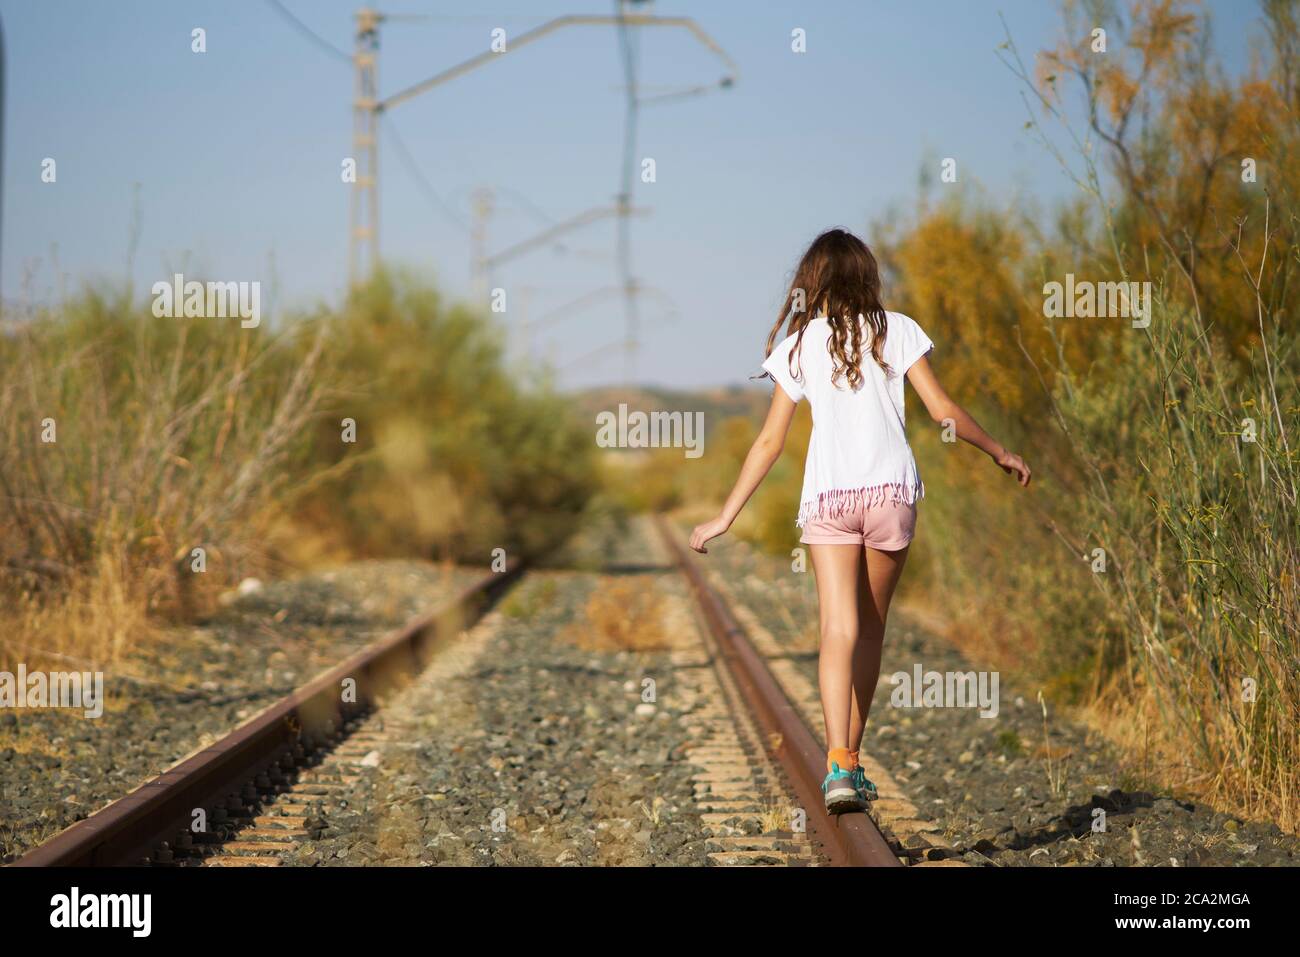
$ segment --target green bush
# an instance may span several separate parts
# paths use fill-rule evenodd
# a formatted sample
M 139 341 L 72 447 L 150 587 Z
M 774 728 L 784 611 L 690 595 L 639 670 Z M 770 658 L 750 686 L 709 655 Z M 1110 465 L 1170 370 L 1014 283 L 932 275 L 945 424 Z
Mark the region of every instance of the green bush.
M 382 275 L 352 296 L 343 308 L 244 329 L 236 319 L 156 317 L 127 293 L 86 292 L 61 307 L 10 325 L 0 340 L 0 591 L 6 604 L 3 655 L 40 643 L 41 651 L 110 661 L 139 639 L 159 615 L 189 620 L 209 608 L 216 593 L 250 574 L 276 574 L 278 561 L 372 555 L 440 557 L 487 565 L 498 546 L 511 555 L 537 554 L 565 538 L 596 484 L 593 441 L 538 379 L 520 383 L 504 367 L 501 330 L 483 315 L 443 303 L 435 291 L 408 276 Z M 194 574 L 194 548 L 206 552 L 205 574 Z M 356 442 L 344 442 L 344 418 L 356 420 Z
M 382 274 L 351 298 L 340 315 L 325 317 L 329 330 L 326 377 L 332 386 L 328 414 L 314 431 L 313 457 L 331 475 L 303 500 L 315 524 L 333 530 L 354 552 L 371 555 L 419 555 L 486 563 L 497 546 L 512 554 L 542 552 L 562 539 L 596 487 L 594 444 L 562 399 L 540 386 L 525 387 L 504 366 L 504 331 L 488 317 L 458 305 L 446 305 L 436 291 L 403 274 Z M 356 444 L 342 442 L 344 418 L 356 421 Z

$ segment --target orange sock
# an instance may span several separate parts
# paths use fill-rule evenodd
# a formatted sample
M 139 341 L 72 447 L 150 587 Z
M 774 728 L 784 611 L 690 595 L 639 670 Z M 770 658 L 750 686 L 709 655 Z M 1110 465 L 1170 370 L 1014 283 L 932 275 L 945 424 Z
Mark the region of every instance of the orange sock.
M 851 770 L 860 767 L 859 750 L 854 750 L 850 752 Z
M 853 752 L 846 748 L 833 748 L 828 751 L 827 764 L 827 769 L 828 773 L 832 770 L 831 765 L 837 763 L 841 770 L 849 771 L 856 767 L 856 759 Z

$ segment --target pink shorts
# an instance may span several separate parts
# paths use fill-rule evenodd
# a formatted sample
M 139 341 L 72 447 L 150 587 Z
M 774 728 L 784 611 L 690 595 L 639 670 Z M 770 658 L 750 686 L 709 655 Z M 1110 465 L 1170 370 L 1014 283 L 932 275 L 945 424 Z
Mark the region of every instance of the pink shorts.
M 886 502 L 868 507 L 860 505 L 836 517 L 810 520 L 804 526 L 800 541 L 805 544 L 846 544 L 870 547 L 882 551 L 896 551 L 908 546 L 913 537 L 917 518 L 916 504 Z

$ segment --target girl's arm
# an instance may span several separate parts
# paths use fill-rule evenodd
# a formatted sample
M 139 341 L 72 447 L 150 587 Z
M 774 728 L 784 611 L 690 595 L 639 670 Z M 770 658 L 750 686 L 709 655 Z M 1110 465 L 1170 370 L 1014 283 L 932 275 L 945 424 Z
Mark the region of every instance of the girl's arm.
M 705 543 L 727 531 L 782 452 L 796 406 L 794 402 L 780 386 L 774 389 L 772 400 L 766 420 L 747 455 L 737 480 L 720 513 L 716 518 L 695 527 L 690 538 L 690 547 L 698 552 L 707 553 Z
M 1020 485 L 1028 487 L 1032 473 L 1020 456 L 1010 452 L 985 432 L 965 410 L 948 396 L 934 374 L 926 357 L 922 357 L 911 366 L 906 375 L 932 418 L 937 424 L 952 419 L 958 437 L 988 454 L 1006 473 L 1015 475 Z

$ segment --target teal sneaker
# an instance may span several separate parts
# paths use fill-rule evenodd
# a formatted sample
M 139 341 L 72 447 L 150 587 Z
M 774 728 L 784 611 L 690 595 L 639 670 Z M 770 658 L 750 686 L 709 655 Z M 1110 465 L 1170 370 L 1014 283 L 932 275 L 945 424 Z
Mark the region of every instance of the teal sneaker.
M 878 792 L 874 783 L 866 777 L 863 770 L 860 766 L 852 770 L 851 775 L 854 788 L 864 803 L 878 799 Z
M 842 770 L 837 763 L 832 763 L 832 771 L 825 777 L 822 787 L 825 797 L 826 808 L 829 813 L 836 814 L 864 810 L 865 803 L 856 786 L 854 775 L 849 771 Z

